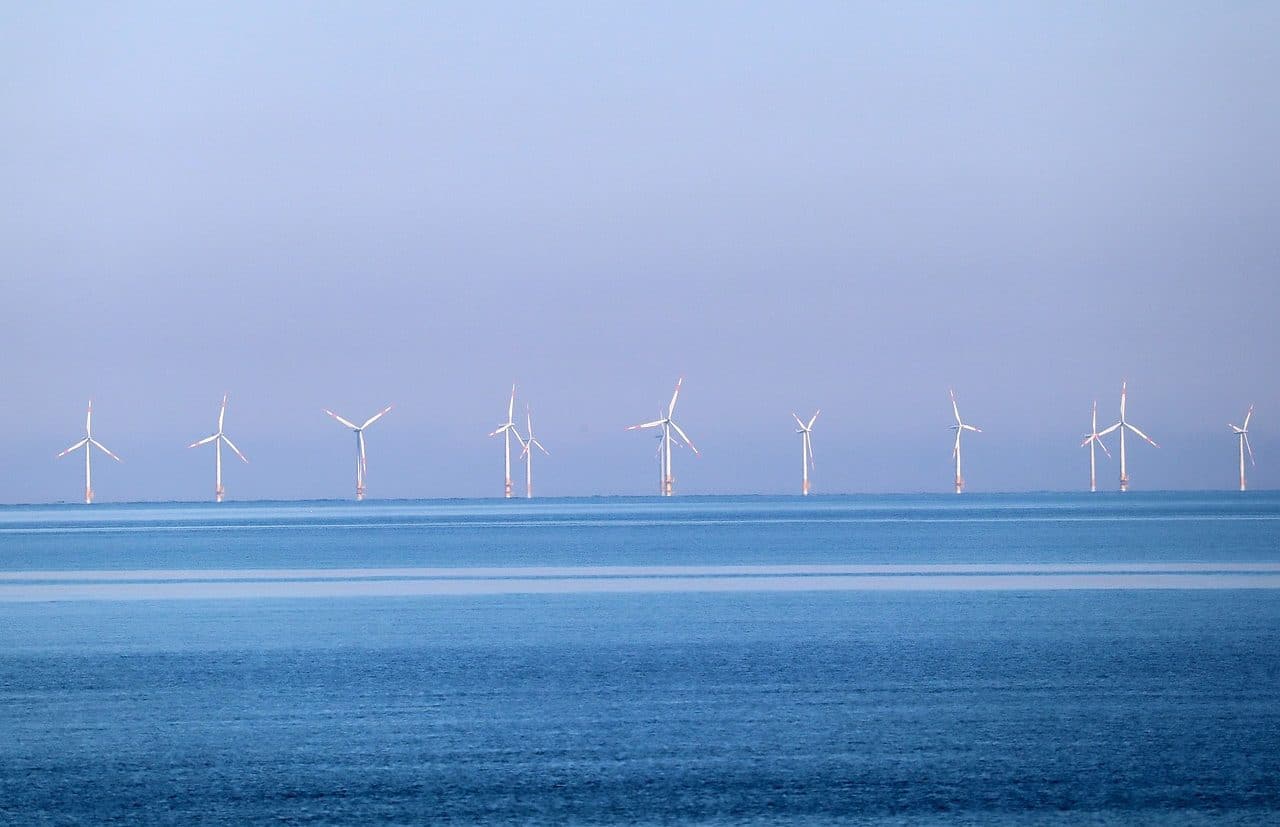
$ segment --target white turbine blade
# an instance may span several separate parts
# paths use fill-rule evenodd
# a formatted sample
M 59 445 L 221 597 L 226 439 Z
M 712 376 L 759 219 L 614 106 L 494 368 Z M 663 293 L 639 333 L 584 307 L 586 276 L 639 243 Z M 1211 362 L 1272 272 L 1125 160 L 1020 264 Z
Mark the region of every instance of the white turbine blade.
M 528 456 L 529 450 L 531 443 L 522 443 L 523 446 L 519 456 L 520 459 L 524 459 Z
M 1092 433 L 1096 434 L 1097 430 L 1097 403 L 1094 399 L 1092 410 L 1092 424 L 1091 429 Z
M 91 436 L 92 401 L 90 398 L 87 406 L 86 423 L 86 437 Z
M 510 428 L 511 433 L 514 435 L 518 442 L 522 447 L 526 445 L 526 440 L 519 433 L 517 428 L 513 424 Z
M 956 427 L 956 437 L 953 448 L 953 458 L 956 456 L 959 450 L 962 429 Z
M 792 412 L 792 415 L 802 432 L 804 431 L 806 426 L 802 420 L 798 416 L 795 412 Z
M 84 438 L 63 451 L 56 456 L 56 458 L 60 458 L 86 445 L 90 439 Z
M 1098 445 L 1103 451 L 1107 458 L 1110 459 L 1111 455 L 1105 444 L 1100 437 L 1095 436 L 1094 438 Z
M 631 430 L 653 428 L 662 425 L 666 420 L 656 420 L 653 421 L 636 425 L 629 426 L 624 430 Z
M 112 458 L 118 462 L 122 461 L 119 457 L 112 452 L 103 445 L 95 440 L 90 438 L 88 441 L 91 445 L 95 446 Z
M 324 412 L 345 426 L 353 430 L 358 430 L 357 426 L 353 423 L 330 410 L 324 408 Z
M 1247 431 L 1250 419 L 1252 415 L 1254 408 L 1252 404 L 1247 413 L 1242 426 L 1242 430 Z
M 1135 426 L 1129 423 L 1125 423 L 1127 427 L 1137 435 L 1146 441 L 1154 447 L 1159 447 L 1157 443 Z
M 806 446 L 809 459 L 810 467 L 816 470 L 816 463 L 810 435 L 808 431 L 806 431 L 803 438 Z
M 1121 403 L 1120 407 L 1121 411 L 1121 420 L 1123 421 L 1125 417 L 1127 393 L 1127 381 L 1122 381 L 1122 388 Z
M 1256 464 L 1247 433 L 1243 433 L 1242 437 L 1249 455 L 1251 464 L 1256 466 Z
M 391 411 L 393 406 L 389 405 L 367 420 L 360 426 L 362 430 L 368 427 L 386 414 Z
M 546 455 L 549 456 L 550 454 L 540 442 L 535 439 L 531 438 L 529 444 L 536 446 L 540 450 Z
M 819 408 L 814 414 L 809 421 L 807 427 L 806 425 L 806 430 L 811 430 L 819 415 L 821 411 Z
M 516 391 L 516 385 L 513 383 L 509 405 L 508 422 L 509 423 L 513 421 L 514 407 L 514 403 Z
M 980 433 L 982 432 L 982 429 L 976 426 L 971 425 L 967 424 L 962 424 L 961 427 L 962 429 Z
M 1095 441 L 1096 437 L 1096 434 L 1092 434 L 1086 437 L 1081 441 L 1080 447 L 1085 447 L 1089 445 L 1089 443 Z
M 1097 436 L 1101 437 L 1109 434 L 1115 431 L 1120 428 L 1123 423 L 1118 422 L 1098 433 Z
M 527 425 L 527 433 L 530 440 L 534 439 L 533 438 L 532 426 L 531 417 L 531 408 L 527 405 L 526 409 Z
M 670 425 L 695 454 L 699 454 L 698 450 L 679 426 L 674 421 L 670 421 Z
M 367 459 L 363 431 L 357 431 L 361 468 L 361 476 L 367 483 Z
M 952 402 L 954 416 L 957 424 L 962 424 L 962 421 L 958 412 L 958 406 L 953 389 L 949 389 L 950 398 Z
M 683 379 L 681 376 L 676 383 L 672 398 L 668 409 L 667 416 L 669 419 L 673 414 L 681 387 Z
M 224 435 L 220 435 L 225 444 L 232 449 L 235 453 L 243 462 L 248 463 L 248 460 L 229 438 Z
M 224 393 L 224 396 L 222 400 L 218 421 L 218 433 L 222 432 L 227 405 L 228 395 Z
M 216 433 L 191 444 L 187 447 L 191 448 L 198 447 L 210 443 L 218 438 L 219 434 Z

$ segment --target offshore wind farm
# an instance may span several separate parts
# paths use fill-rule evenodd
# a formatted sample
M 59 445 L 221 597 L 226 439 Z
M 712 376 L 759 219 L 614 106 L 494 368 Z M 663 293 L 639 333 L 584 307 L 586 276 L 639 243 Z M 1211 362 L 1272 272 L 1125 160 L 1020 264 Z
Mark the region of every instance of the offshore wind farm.
M 1280 336 L 1280 163 L 1280 4 L 1159 2 L 1111 4 L 677 3 L 0 3 L 0 252 L 0 824 L 642 824 L 1258 825 L 1280 823 Z

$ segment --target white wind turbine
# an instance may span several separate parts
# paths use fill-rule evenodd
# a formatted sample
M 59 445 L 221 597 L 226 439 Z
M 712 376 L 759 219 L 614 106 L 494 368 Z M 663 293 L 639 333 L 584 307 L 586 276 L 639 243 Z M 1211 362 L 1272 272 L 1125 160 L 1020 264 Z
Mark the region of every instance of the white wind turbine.
M 1096 492 L 1096 469 L 1095 446 L 1101 448 L 1109 459 L 1111 455 L 1097 430 L 1097 404 L 1095 399 L 1093 404 L 1091 433 L 1082 440 L 1081 447 L 1088 445 L 1090 449 L 1090 492 Z
M 531 470 L 533 453 L 531 449 L 535 446 L 549 457 L 549 453 L 533 434 L 531 419 L 531 412 L 527 406 L 527 439 L 523 441 L 523 448 L 521 456 L 526 460 L 526 498 L 532 498 L 532 474 Z
M 666 415 L 656 420 L 627 427 L 627 430 L 645 429 L 658 427 L 662 428 L 662 441 L 660 447 L 662 454 L 662 475 L 659 493 L 663 496 L 672 496 L 674 479 L 671 460 L 671 448 L 673 443 L 672 432 L 678 434 L 681 440 L 692 450 L 695 455 L 700 454 L 691 441 L 674 420 L 673 415 L 683 380 L 682 376 L 677 382 Z
M 813 454 L 811 442 L 811 430 L 821 410 L 817 410 L 806 425 L 793 411 L 793 417 L 799 427 L 796 432 L 802 434 L 802 494 L 807 496 L 810 492 L 810 486 L 809 473 L 811 466 L 814 466 Z
M 189 448 L 201 446 L 211 442 L 215 443 L 216 459 L 216 473 L 215 502 L 222 503 L 224 496 L 224 488 L 222 482 L 222 444 L 225 443 L 243 462 L 248 463 L 247 459 L 224 433 L 223 426 L 227 405 L 228 395 L 224 393 L 218 418 L 217 431 L 212 435 L 191 444 Z
M 356 438 L 356 501 L 362 501 L 365 497 L 367 477 L 367 461 L 364 434 L 364 430 L 391 410 L 393 406 L 390 405 L 368 419 L 359 426 L 328 409 L 324 409 L 324 412 L 340 423 L 355 432 Z
M 961 433 L 966 430 L 978 433 L 982 432 L 980 428 L 963 422 L 958 411 L 958 407 L 954 391 L 949 389 L 956 424 L 949 427 L 956 432 L 953 454 L 955 461 L 955 493 L 959 494 L 963 492 L 964 484 L 961 469 Z
M 1154 447 L 1159 447 L 1157 443 L 1135 426 L 1127 421 L 1126 416 L 1127 381 L 1123 381 L 1120 408 L 1120 420 L 1098 434 L 1099 438 L 1119 429 L 1120 478 L 1120 488 L 1122 492 L 1128 490 L 1129 480 L 1127 473 L 1125 435 L 1125 430 L 1130 430 Z
M 96 447 L 115 460 L 121 462 L 120 458 L 92 437 L 91 428 L 92 410 L 92 400 L 89 400 L 86 418 L 86 437 L 71 446 L 56 456 L 60 458 L 83 447 L 85 451 L 85 504 L 91 504 L 94 496 L 91 480 L 91 456 L 92 448 Z
M 512 498 L 512 487 L 510 454 L 511 448 L 510 441 L 513 434 L 522 447 L 525 445 L 523 438 L 519 435 L 514 422 L 514 401 L 517 387 L 513 384 L 510 397 L 507 421 L 499 425 L 497 429 L 489 434 L 490 437 L 504 435 L 504 451 L 505 483 L 504 494 L 505 498 Z
M 1245 452 L 1247 447 L 1251 464 L 1256 464 L 1248 438 L 1248 425 L 1254 409 L 1252 404 L 1247 412 L 1242 425 L 1238 426 L 1232 424 L 1228 424 L 1238 438 L 1239 445 L 1240 491 L 1246 491 Z

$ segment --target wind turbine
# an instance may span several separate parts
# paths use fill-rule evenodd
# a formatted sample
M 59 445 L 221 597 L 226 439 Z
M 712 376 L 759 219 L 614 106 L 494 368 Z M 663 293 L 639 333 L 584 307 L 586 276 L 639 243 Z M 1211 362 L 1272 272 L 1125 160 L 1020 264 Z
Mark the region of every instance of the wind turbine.
M 92 437 L 91 428 L 92 410 L 92 400 L 89 400 L 86 419 L 86 437 L 66 449 L 56 456 L 60 458 L 83 447 L 85 451 L 85 504 L 91 504 L 94 496 L 91 481 L 91 448 L 96 447 L 103 452 L 118 462 L 122 462 L 120 458 Z
M 366 492 L 367 462 L 364 435 L 364 430 L 390 411 L 394 407 L 390 405 L 368 419 L 359 426 L 328 409 L 324 409 L 324 412 L 348 428 L 355 432 L 356 438 L 356 501 L 362 501 Z
M 963 422 L 958 411 L 958 407 L 954 391 L 949 389 L 956 424 L 949 427 L 956 432 L 953 454 L 955 461 L 955 494 L 963 493 L 964 483 L 961 471 L 961 433 L 966 430 L 978 433 L 982 432 L 980 428 Z
M 821 411 L 817 410 L 806 425 L 793 411 L 793 417 L 799 427 L 796 432 L 802 434 L 802 495 L 807 496 L 810 492 L 810 486 L 809 475 L 810 467 L 814 465 L 811 441 L 811 429 Z
M 1237 436 L 1239 441 L 1240 487 L 1241 492 L 1246 490 L 1246 479 L 1244 458 L 1247 447 L 1251 464 L 1256 465 L 1248 437 L 1248 425 L 1255 406 L 1251 405 L 1246 414 L 1243 425 L 1239 426 L 1230 423 L 1229 426 Z
M 1093 404 L 1091 433 L 1082 440 L 1081 447 L 1088 445 L 1090 449 L 1090 492 L 1096 492 L 1096 470 L 1095 447 L 1101 447 L 1108 458 L 1111 456 L 1100 435 L 1097 430 L 1097 404 L 1095 399 Z
M 549 453 L 533 435 L 531 420 L 531 412 L 527 406 L 527 439 L 523 443 L 523 450 L 521 456 L 526 460 L 526 498 L 532 498 L 532 448 L 535 446 L 549 457 Z
M 1109 427 L 1098 434 L 1099 438 L 1119 429 L 1120 475 L 1120 488 L 1122 492 L 1128 490 L 1129 480 L 1127 473 L 1125 435 L 1126 429 L 1130 430 L 1154 447 L 1159 447 L 1157 443 L 1135 426 L 1127 421 L 1126 416 L 1127 381 L 1122 381 L 1122 389 L 1120 409 L 1120 420 L 1115 424 Z
M 666 415 L 656 420 L 627 427 L 626 430 L 646 429 L 658 427 L 662 428 L 662 441 L 661 445 L 663 473 L 660 488 L 661 496 L 672 496 L 674 479 L 671 460 L 671 448 L 674 441 L 672 435 L 673 430 L 687 446 L 698 456 L 699 452 L 673 418 L 674 409 L 681 389 L 683 376 L 677 382 Z
M 513 434 L 523 448 L 525 442 L 516 429 L 513 418 L 516 387 L 513 383 L 510 400 L 507 421 L 499 426 L 496 430 L 490 433 L 490 438 L 501 434 L 504 438 L 505 460 L 505 485 L 504 494 L 505 498 L 512 498 L 511 466 L 510 457 L 510 440 Z
M 219 503 L 223 502 L 224 492 L 222 481 L 222 444 L 225 443 L 243 461 L 247 464 L 248 460 L 225 434 L 223 428 L 223 424 L 227 405 L 228 395 L 224 394 L 218 419 L 217 431 L 212 435 L 191 444 L 188 448 L 193 448 L 214 442 L 216 452 L 216 476 L 215 501 Z

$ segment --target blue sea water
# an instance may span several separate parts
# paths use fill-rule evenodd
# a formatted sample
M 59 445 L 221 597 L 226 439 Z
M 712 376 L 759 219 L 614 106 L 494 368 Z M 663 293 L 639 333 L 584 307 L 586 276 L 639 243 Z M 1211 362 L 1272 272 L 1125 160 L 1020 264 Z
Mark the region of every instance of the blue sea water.
M 701 823 L 1277 823 L 1280 803 L 1280 494 L 1181 494 L 717 498 L 0 507 L 0 823 L 696 822 Z

